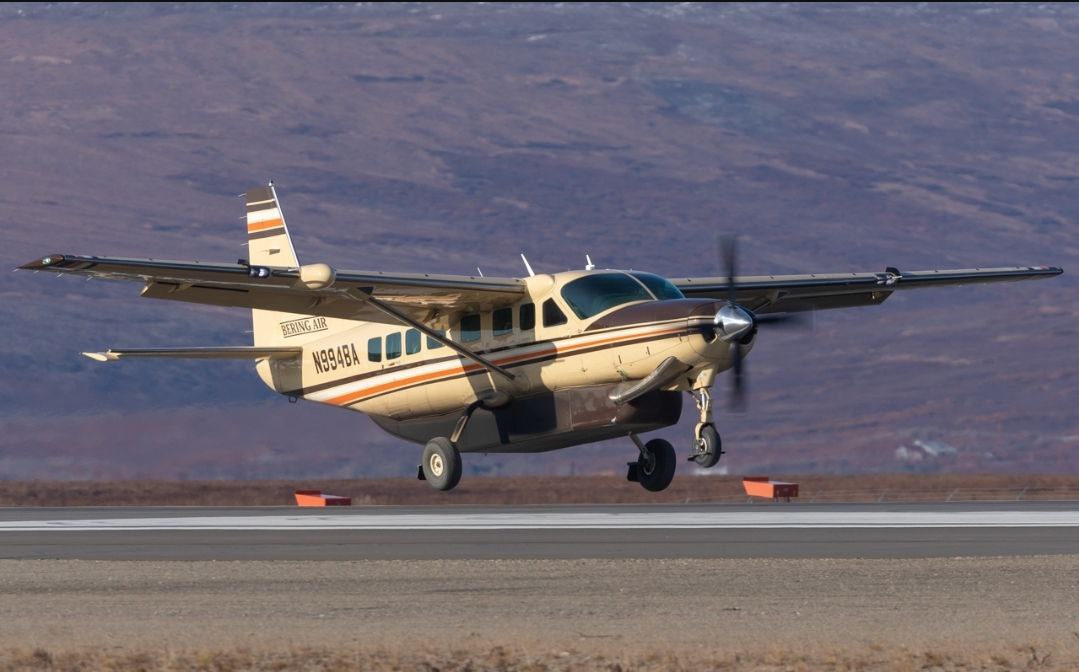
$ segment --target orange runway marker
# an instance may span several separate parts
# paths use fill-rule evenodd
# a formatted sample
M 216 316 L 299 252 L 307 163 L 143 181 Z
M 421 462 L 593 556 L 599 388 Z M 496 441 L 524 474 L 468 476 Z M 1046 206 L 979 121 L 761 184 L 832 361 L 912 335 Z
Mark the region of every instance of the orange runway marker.
M 297 506 L 305 507 L 346 506 L 351 505 L 351 498 L 342 496 L 324 494 L 319 490 L 297 490 L 294 494 Z
M 791 482 L 773 481 L 766 476 L 745 476 L 743 480 L 743 486 L 747 495 L 753 497 L 770 498 L 776 501 L 783 497 L 787 501 L 798 496 L 799 484 Z

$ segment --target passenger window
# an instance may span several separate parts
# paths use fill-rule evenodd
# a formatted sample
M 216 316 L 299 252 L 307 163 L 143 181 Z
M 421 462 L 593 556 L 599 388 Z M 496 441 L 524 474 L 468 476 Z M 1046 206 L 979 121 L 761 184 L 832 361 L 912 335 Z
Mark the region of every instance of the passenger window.
M 426 340 L 427 342 L 427 349 L 431 350 L 439 348 L 444 347 L 444 343 L 443 343 L 428 336 Z M 445 329 L 435 329 L 434 331 L 438 333 L 441 336 L 445 336 Z
M 567 319 L 564 313 L 558 306 L 553 299 L 547 299 L 543 304 L 543 324 L 545 327 L 558 326 L 566 323 Z
M 481 316 L 477 314 L 463 316 L 460 322 L 460 342 L 464 343 L 478 341 L 481 336 Z
M 502 336 L 512 333 L 513 329 L 513 313 L 512 308 L 508 307 L 495 310 L 492 314 L 492 330 L 494 336 Z
M 368 339 L 368 361 L 373 362 L 380 362 L 382 359 L 382 337 L 377 337 Z
M 410 329 L 405 334 L 405 353 L 409 355 L 419 353 L 421 349 L 421 335 L 419 331 L 415 329 Z
M 386 336 L 386 359 L 389 360 L 395 359 L 401 357 L 401 346 L 402 340 L 400 331 Z
M 519 319 L 520 331 L 529 331 L 535 329 L 535 306 L 531 303 L 527 303 L 520 306 Z

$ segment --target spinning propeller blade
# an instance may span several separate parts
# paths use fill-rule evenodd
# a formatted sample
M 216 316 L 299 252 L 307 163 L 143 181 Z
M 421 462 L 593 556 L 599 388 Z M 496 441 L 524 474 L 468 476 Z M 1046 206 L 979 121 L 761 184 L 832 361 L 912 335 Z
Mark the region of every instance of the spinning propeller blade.
M 740 339 L 734 339 L 730 341 L 732 362 L 731 371 L 731 389 L 728 404 L 730 409 L 734 411 L 741 411 L 745 409 L 747 376 L 744 365 L 744 359 L 742 355 Z M 728 288 L 728 306 L 733 307 L 737 306 L 736 300 L 737 292 L 736 276 L 737 266 L 737 236 L 722 236 L 719 242 L 719 255 L 727 278 Z
M 728 292 L 727 303 L 716 316 L 716 323 L 726 335 L 724 339 L 731 344 L 731 387 L 728 406 L 733 411 L 741 411 L 745 409 L 747 401 L 748 376 L 741 347 L 750 342 L 760 324 L 768 324 L 770 328 L 800 327 L 813 326 L 813 313 L 782 313 L 759 316 L 737 303 L 737 270 L 738 266 L 737 237 L 732 235 L 719 237 L 718 248 L 720 262 L 723 266 L 723 277 L 727 278 Z

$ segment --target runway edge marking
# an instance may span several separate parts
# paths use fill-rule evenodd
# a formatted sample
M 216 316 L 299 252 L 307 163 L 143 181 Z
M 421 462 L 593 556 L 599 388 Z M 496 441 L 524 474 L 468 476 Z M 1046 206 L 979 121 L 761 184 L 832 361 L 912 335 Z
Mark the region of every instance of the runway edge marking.
M 219 530 L 223 531 L 326 530 L 512 530 L 543 529 L 561 530 L 630 529 L 752 529 L 995 528 L 1007 527 L 1046 528 L 1079 527 L 1079 512 L 1073 511 L 896 512 L 812 512 L 792 510 L 749 512 L 561 513 L 453 514 L 359 514 L 304 516 L 295 515 L 131 518 L 75 520 L 0 521 L 0 532 Z

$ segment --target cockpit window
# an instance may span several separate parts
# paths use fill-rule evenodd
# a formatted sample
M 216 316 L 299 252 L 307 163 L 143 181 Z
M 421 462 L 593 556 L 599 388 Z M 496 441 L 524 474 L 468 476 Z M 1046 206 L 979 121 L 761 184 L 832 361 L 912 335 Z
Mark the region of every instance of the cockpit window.
M 644 286 L 626 274 L 620 273 L 604 273 L 585 276 L 566 284 L 561 291 L 562 297 L 579 318 L 586 319 L 616 306 L 637 301 L 648 301 L 654 298 Z
M 655 296 L 658 300 L 681 299 L 685 298 L 683 293 L 672 283 L 668 280 L 660 276 L 654 274 L 641 272 L 633 272 L 631 275 L 641 281 Z

